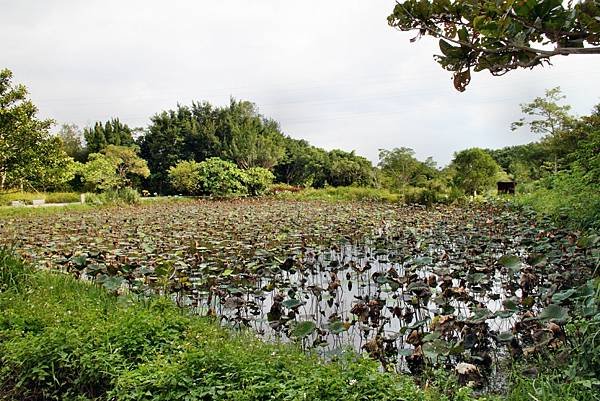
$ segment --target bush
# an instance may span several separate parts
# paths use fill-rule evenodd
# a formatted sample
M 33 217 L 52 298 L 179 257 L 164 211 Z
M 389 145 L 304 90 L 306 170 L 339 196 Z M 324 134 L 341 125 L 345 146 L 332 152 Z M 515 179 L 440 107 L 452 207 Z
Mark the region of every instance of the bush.
M 174 189 L 188 195 L 200 195 L 200 176 L 201 164 L 192 160 L 190 161 L 179 161 L 176 165 L 169 168 L 168 173 L 170 182 Z
M 138 204 L 140 201 L 140 196 L 138 192 L 134 189 L 130 188 L 122 188 L 118 189 L 108 190 L 104 192 L 99 194 L 91 193 L 86 193 L 86 203 L 96 205 L 119 204 L 124 204 L 129 205 Z
M 214 157 L 199 163 L 199 171 L 198 175 L 199 185 L 202 194 L 214 196 L 233 196 L 246 195 L 248 192 L 245 183 L 247 179 L 246 174 L 233 163 Z
M 558 221 L 583 229 L 600 229 L 600 187 L 586 181 L 584 177 L 576 171 L 570 172 L 560 172 L 547 177 L 537 182 L 528 193 L 523 193 L 515 198 L 517 203 L 531 207 L 540 213 L 548 215 Z
M 12 201 L 21 201 L 27 204 L 32 204 L 33 199 L 44 199 L 48 203 L 72 203 L 80 201 L 80 194 L 73 192 L 47 192 L 49 193 L 41 192 L 37 193 L 27 192 L 2 192 L 0 195 L 0 206 L 10 205 Z
M 246 185 L 248 193 L 253 196 L 257 196 L 262 195 L 267 191 L 275 178 L 275 176 L 268 170 L 264 168 L 260 167 L 253 167 L 244 171 L 246 175 L 245 185 Z

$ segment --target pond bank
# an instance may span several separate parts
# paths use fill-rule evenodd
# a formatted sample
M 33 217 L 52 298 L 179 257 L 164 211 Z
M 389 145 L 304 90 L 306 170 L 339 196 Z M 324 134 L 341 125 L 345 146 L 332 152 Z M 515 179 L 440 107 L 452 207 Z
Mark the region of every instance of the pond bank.
M 377 363 L 358 357 L 345 357 L 335 362 L 325 363 L 314 355 L 305 354 L 295 346 L 266 344 L 249 334 L 237 334 L 219 327 L 212 321 L 187 315 L 165 298 L 153 298 L 142 301 L 111 295 L 102 288 L 76 280 L 66 275 L 32 270 L 5 252 L 0 251 L 0 354 L 0 399 L 37 399 L 198 400 L 339 400 L 442 400 L 451 399 L 432 388 L 423 391 L 407 376 L 379 372 Z M 452 388 L 452 399 L 462 400 L 470 399 L 470 389 Z

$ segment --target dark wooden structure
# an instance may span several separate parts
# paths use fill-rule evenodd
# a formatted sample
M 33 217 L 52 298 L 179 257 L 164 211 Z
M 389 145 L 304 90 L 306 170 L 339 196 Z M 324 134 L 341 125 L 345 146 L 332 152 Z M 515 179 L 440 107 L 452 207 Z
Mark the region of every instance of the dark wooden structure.
M 516 182 L 512 181 L 500 181 L 502 182 L 497 182 L 497 190 L 498 194 L 508 194 L 513 195 L 515 194 Z

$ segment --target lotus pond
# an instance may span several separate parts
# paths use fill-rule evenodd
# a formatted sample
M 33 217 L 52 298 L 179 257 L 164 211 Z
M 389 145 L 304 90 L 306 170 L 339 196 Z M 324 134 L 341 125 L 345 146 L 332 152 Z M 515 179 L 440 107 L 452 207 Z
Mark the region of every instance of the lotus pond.
M 94 279 L 112 292 L 164 293 L 198 314 L 212 316 L 233 328 L 250 328 L 266 340 L 295 341 L 328 357 L 349 349 L 366 353 L 380 361 L 383 367 L 418 374 L 431 366 L 470 371 L 472 380 L 483 383 L 492 378 L 504 359 L 539 353 L 559 346 L 566 340 L 563 325 L 568 316 L 568 299 L 576 292 L 572 288 L 591 276 L 597 267 L 598 239 L 559 229 L 526 212 L 499 205 L 442 206 L 426 209 L 421 207 L 375 203 L 339 203 L 262 200 L 205 201 L 154 204 L 1 220 L 0 241 L 15 247 L 20 254 L 42 268 L 59 270 L 86 279 Z

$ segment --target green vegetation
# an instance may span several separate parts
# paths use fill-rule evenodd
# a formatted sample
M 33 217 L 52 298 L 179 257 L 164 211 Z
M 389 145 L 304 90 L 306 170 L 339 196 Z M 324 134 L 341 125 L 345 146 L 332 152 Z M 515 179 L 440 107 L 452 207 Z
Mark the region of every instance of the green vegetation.
M 577 54 L 600 54 L 600 7 L 597 0 L 586 0 L 575 2 L 563 2 L 559 0 L 533 0 L 500 2 L 492 0 L 474 2 L 466 0 L 453 1 L 441 0 L 405 0 L 397 4 L 388 19 L 389 25 L 403 31 L 416 31 L 418 37 L 429 35 L 439 39 L 439 45 L 442 55 L 435 56 L 437 62 L 445 69 L 454 73 L 454 85 L 457 90 L 464 91 L 471 80 L 471 71 L 487 70 L 494 75 L 502 75 L 514 69 L 527 68 L 548 64 L 551 56 Z M 546 44 L 554 44 L 554 49 L 547 49 Z
M 22 191 L 25 185 L 29 187 L 35 185 L 42 190 L 59 188 L 73 177 L 74 168 L 73 163 L 60 146 L 60 141 L 49 136 L 49 129 L 52 124 L 52 120 L 40 120 L 36 118 L 37 108 L 27 97 L 27 89 L 22 85 L 15 85 L 11 82 L 13 74 L 7 69 L 1 69 L 0 74 L 0 191 L 12 188 L 20 188 Z
M 121 188 L 117 189 L 109 189 L 99 194 L 91 193 L 86 193 L 86 204 L 93 205 L 131 205 L 140 203 L 140 195 L 135 189 L 129 188 Z
M 335 400 L 342 398 L 352 400 L 470 400 L 472 392 L 467 388 L 449 387 L 448 395 L 440 394 L 434 387 L 423 391 L 407 377 L 379 371 L 376 363 L 349 354 L 326 363 L 313 355 L 307 355 L 294 345 L 265 344 L 248 332 L 235 333 L 218 327 L 213 321 L 189 316 L 164 298 L 137 299 L 124 295 L 117 297 L 92 284 L 78 281 L 66 275 L 31 270 L 4 250 L 0 252 L 0 332 L 0 399 L 155 400 L 302 400 L 306 399 Z
M 564 99 L 558 87 L 547 91 L 544 97 L 539 97 L 530 103 L 521 106 L 526 118 L 519 120 L 513 128 L 528 125 L 532 132 L 542 136 L 539 141 L 526 145 L 488 151 L 501 167 L 517 181 L 519 196 L 515 199 L 517 203 L 530 206 L 544 214 L 549 215 L 565 224 L 585 229 L 599 229 L 600 202 L 600 107 L 596 106 L 590 115 L 578 118 L 569 114 L 569 106 L 558 103 Z
M 298 190 L 294 187 L 289 188 L 278 186 L 273 189 L 277 198 L 302 201 L 303 200 L 341 201 L 371 201 L 398 202 L 402 200 L 402 196 L 397 193 L 393 193 L 386 189 L 380 189 L 360 187 L 329 187 L 316 189 L 312 188 L 302 189 Z
M 115 118 L 103 124 L 100 122 L 96 122 L 93 127 L 85 128 L 83 132 L 87 147 L 87 153 L 100 153 L 109 145 L 128 147 L 135 144 L 132 134 L 133 130 L 129 128 L 126 124 L 122 124 L 119 120 Z
M 498 180 L 499 166 L 490 155 L 481 149 L 473 148 L 461 151 L 455 154 L 455 157 L 452 163 L 455 172 L 454 179 L 456 186 L 469 195 L 474 195 L 481 193 L 494 187 Z
M 472 390 L 457 384 L 480 379 L 496 347 L 516 353 L 511 367 L 505 367 L 508 382 L 500 399 L 598 400 L 600 340 L 600 282 L 584 278 L 598 273 L 600 239 L 553 227 L 547 221 L 531 230 L 535 217 L 492 205 L 428 210 L 381 203 L 253 201 L 232 200 L 225 202 L 195 202 L 94 210 L 27 219 L 6 220 L 2 238 L 22 238 L 21 233 L 32 233 L 28 243 L 19 243 L 19 251 L 59 273 L 31 270 L 5 250 L 0 253 L 0 399 L 180 399 L 302 399 L 304 393 L 315 399 L 382 399 L 465 400 L 474 398 Z M 379 310 L 373 302 L 393 296 L 397 291 L 436 302 L 440 310 L 427 312 L 427 302 L 408 301 L 402 305 L 398 319 L 409 344 L 411 371 L 426 385 L 426 391 L 406 376 L 380 372 L 377 363 L 351 354 L 329 353 L 332 363 L 302 351 L 325 346 L 314 340 L 326 334 L 348 338 L 362 324 L 384 325 L 397 311 Z M 254 325 L 244 322 L 253 296 L 285 295 L 280 307 L 287 312 L 276 318 L 276 308 L 270 307 L 268 321 L 282 321 L 281 337 L 288 332 L 294 345 L 265 344 L 241 327 Z M 358 287 L 374 275 L 368 303 L 352 299 L 351 321 L 328 307 L 324 296 L 320 303 L 326 316 L 341 316 L 316 323 L 302 319 L 304 313 L 320 315 L 319 311 L 302 311 L 304 295 L 333 292 L 342 301 L 349 282 Z M 498 274 L 502 274 L 505 292 L 501 309 L 492 313 L 478 306 Z M 298 271 L 311 282 L 311 271 L 330 277 L 317 288 L 284 279 Z M 473 378 L 438 369 L 461 361 L 478 369 Z M 224 300 L 204 306 L 207 298 L 187 298 L 190 290 L 212 291 Z M 221 323 L 237 331 L 220 328 L 212 318 L 193 317 L 170 300 L 212 317 L 218 313 Z M 361 348 L 378 362 L 393 354 L 381 354 L 373 340 Z M 342 267 L 332 250 L 341 244 L 355 247 L 343 257 L 349 267 Z M 513 330 L 497 331 L 493 325 L 494 319 L 517 319 Z M 362 249 L 374 249 L 380 268 L 368 267 L 376 261 L 361 254 Z M 64 273 L 94 277 L 97 284 L 77 281 Z M 452 308 L 451 298 L 473 312 L 466 315 Z M 254 276 L 266 279 L 264 287 L 257 288 Z M 437 281 L 419 279 L 417 272 L 423 272 Z M 467 259 L 465 266 L 454 265 L 459 256 Z M 404 321 L 417 312 L 423 320 Z M 163 299 L 147 295 L 154 292 L 169 296 Z M 528 257 L 513 256 L 524 248 Z M 445 286 L 454 279 L 465 284 Z M 316 265 L 309 253 L 320 255 Z M 393 255 L 411 255 L 406 261 Z M 347 280 L 344 268 L 355 277 Z M 136 219 L 135 226 L 122 223 Z M 401 267 L 406 275 L 396 276 Z
M 16 191 L 14 192 L 0 192 L 0 206 L 7 206 L 13 201 L 20 201 L 26 204 L 32 204 L 32 201 L 36 199 L 44 199 L 48 203 L 71 203 L 80 202 L 80 196 L 78 193 L 70 192 L 45 192 L 37 193 Z
M 199 163 L 194 161 L 182 161 L 169 169 L 169 177 L 172 187 L 186 195 L 231 196 L 240 196 L 249 195 L 256 196 L 264 194 L 272 183 L 275 177 L 269 170 L 261 167 L 253 167 L 243 170 L 237 167 L 234 163 L 214 157 Z
M 80 167 L 80 172 L 82 181 L 87 188 L 91 190 L 98 191 L 113 190 L 125 187 L 130 187 L 133 180 L 137 177 L 147 178 L 150 174 L 146 161 L 140 158 L 136 153 L 135 148 L 121 146 L 109 145 L 102 150 L 102 153 L 93 153 L 89 155 L 89 161 Z

